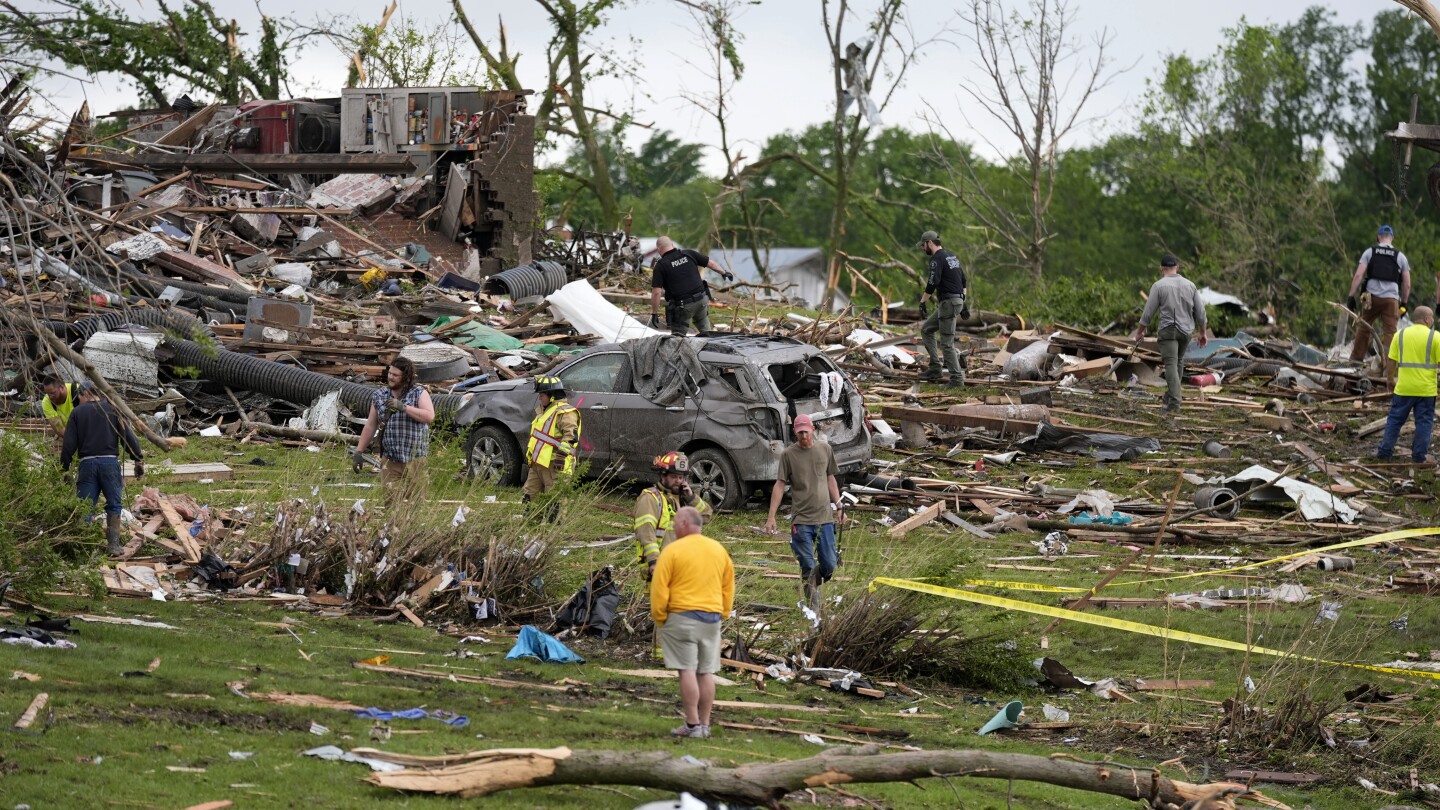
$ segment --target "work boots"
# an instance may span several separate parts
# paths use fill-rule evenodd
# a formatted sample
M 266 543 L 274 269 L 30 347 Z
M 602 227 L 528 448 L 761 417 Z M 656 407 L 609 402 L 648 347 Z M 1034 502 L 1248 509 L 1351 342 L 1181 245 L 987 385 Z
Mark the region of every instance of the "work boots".
M 927 366 L 925 370 L 920 375 L 919 379 L 926 381 L 937 381 L 942 379 L 943 373 L 943 369 L 942 365 L 932 361 Z
M 120 538 L 121 518 L 121 514 L 106 514 L 106 523 L 107 552 L 110 557 L 118 556 L 123 550 L 123 545 Z

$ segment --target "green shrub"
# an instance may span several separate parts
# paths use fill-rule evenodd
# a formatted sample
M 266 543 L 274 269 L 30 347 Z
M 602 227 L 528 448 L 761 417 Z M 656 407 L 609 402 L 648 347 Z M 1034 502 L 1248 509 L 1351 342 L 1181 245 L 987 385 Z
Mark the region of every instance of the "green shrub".
M 98 572 L 89 562 L 101 539 L 101 525 L 86 520 L 92 509 L 91 504 L 76 497 L 74 485 L 64 479 L 54 459 L 44 457 L 28 442 L 15 433 L 3 431 L 0 435 L 0 504 L 0 579 L 10 577 L 14 591 L 33 599 L 63 578 L 96 596 L 101 588 Z

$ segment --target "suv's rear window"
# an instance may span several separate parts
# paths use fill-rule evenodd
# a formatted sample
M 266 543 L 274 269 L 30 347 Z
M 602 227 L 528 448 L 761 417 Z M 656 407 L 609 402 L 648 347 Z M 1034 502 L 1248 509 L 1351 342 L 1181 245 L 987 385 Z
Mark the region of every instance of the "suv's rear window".
M 786 399 L 808 399 L 820 397 L 820 375 L 834 370 L 832 365 L 823 357 L 816 355 L 802 361 L 780 364 L 772 364 L 765 367 L 773 380 L 781 396 Z

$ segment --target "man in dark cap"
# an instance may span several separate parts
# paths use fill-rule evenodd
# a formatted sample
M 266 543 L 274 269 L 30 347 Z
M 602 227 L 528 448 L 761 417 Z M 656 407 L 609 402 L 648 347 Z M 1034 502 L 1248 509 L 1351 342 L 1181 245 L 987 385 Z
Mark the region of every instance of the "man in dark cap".
M 79 403 L 70 415 L 65 431 L 61 459 L 61 470 L 68 471 L 72 458 L 78 455 L 77 496 L 96 505 L 101 492 L 105 498 L 107 550 L 112 556 L 120 553 L 123 546 L 120 539 L 123 479 L 119 457 L 121 442 L 134 461 L 135 478 L 141 478 L 144 474 L 142 450 L 134 432 L 122 419 L 111 404 L 103 400 L 92 382 L 83 382 L 79 389 Z
M 1147 302 L 1133 336 L 1138 341 L 1145 336 L 1148 324 L 1158 313 L 1159 325 L 1157 336 L 1160 353 L 1164 361 L 1167 391 L 1163 401 L 1166 413 L 1179 411 L 1181 400 L 1181 372 L 1184 354 L 1189 345 L 1191 334 L 1198 330 L 1197 344 L 1203 348 L 1207 342 L 1205 309 L 1194 283 L 1178 274 L 1178 258 L 1168 253 L 1161 258 L 1161 278 L 1152 285 Z
M 1397 330 L 1399 317 L 1407 311 L 1404 304 L 1409 298 L 1411 287 L 1410 265 L 1406 256 L 1393 246 L 1394 231 L 1390 225 L 1383 225 L 1379 228 L 1376 244 L 1362 254 L 1352 279 L 1346 306 L 1359 316 L 1350 358 L 1357 363 L 1364 360 L 1369 349 L 1373 333 L 1372 323 L 1378 318 L 1381 322 L 1382 358 L 1388 349 Z
M 939 235 L 934 230 L 922 233 L 918 247 L 928 255 L 928 274 L 925 290 L 920 300 L 921 315 L 926 318 L 921 327 L 922 342 L 929 358 L 929 364 L 921 376 L 921 380 L 939 380 L 941 376 L 941 352 L 943 349 L 944 365 L 949 373 L 948 382 L 952 385 L 964 385 L 965 372 L 955 346 L 956 317 L 969 318 L 967 298 L 968 281 L 958 259 L 950 252 L 942 248 Z M 932 295 L 938 300 L 935 310 L 927 315 L 926 306 Z M 939 347 L 936 338 L 937 332 L 939 336 Z

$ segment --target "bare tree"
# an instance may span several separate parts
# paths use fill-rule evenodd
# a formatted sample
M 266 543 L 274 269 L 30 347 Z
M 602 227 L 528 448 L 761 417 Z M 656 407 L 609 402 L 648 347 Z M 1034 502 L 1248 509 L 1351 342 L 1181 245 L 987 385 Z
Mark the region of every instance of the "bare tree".
M 681 96 L 715 122 L 720 140 L 714 146 L 723 158 L 726 168 L 721 181 L 721 190 L 711 202 L 711 219 L 704 240 L 710 242 L 720 239 L 724 211 L 732 205 L 742 218 L 744 236 L 763 284 L 768 282 L 768 270 L 761 257 L 760 234 L 750 188 L 739 169 L 745 158 L 730 139 L 729 120 L 734 87 L 743 76 L 745 67 L 738 49 L 744 37 L 736 27 L 736 19 L 754 0 L 674 0 L 689 10 L 696 39 L 705 49 L 702 63 L 691 63 L 703 76 L 708 87 L 700 90 L 682 89 Z
M 1028 0 L 1023 11 L 1006 7 L 1004 0 L 970 0 L 969 7 L 957 13 L 964 24 L 964 37 L 973 47 L 981 79 L 962 78 L 959 84 L 966 95 L 1005 129 L 1019 148 L 1018 157 L 1003 164 L 1026 190 L 1024 207 L 1019 210 L 1005 203 L 999 191 L 980 181 L 976 158 L 967 154 L 953 170 L 958 183 L 955 194 L 996 243 L 1039 281 L 1043 272 L 1049 233 L 1045 222 L 1053 198 L 1060 145 L 1083 120 L 1081 115 L 1094 96 L 1128 68 L 1113 70 L 1106 51 L 1114 36 L 1107 27 L 1092 37 L 1089 60 L 1084 43 L 1072 33 L 1075 12 L 1067 0 Z M 931 107 L 932 134 L 954 141 L 954 134 Z M 986 139 L 986 143 L 1003 156 L 1011 152 Z M 961 103 L 960 114 L 967 124 L 971 123 Z
M 547 46 L 544 80 L 535 110 L 537 142 L 555 134 L 575 139 L 589 164 L 589 176 L 557 169 L 547 170 L 573 180 L 594 194 L 601 207 L 601 229 L 616 228 L 620 218 L 617 196 L 603 142 L 603 120 L 628 122 L 629 116 L 615 114 L 611 110 L 589 106 L 585 98 L 590 79 L 603 71 L 618 72 L 629 70 L 614 54 L 598 47 L 597 33 L 606 23 L 606 15 L 624 0 L 591 0 L 577 3 L 573 0 L 534 0 L 548 16 L 553 31 Z M 498 43 L 495 48 L 481 36 L 467 17 L 460 0 L 451 0 L 455 15 L 478 51 L 494 82 L 510 90 L 527 89 L 519 74 L 519 54 L 510 51 L 503 21 L 499 23 Z

